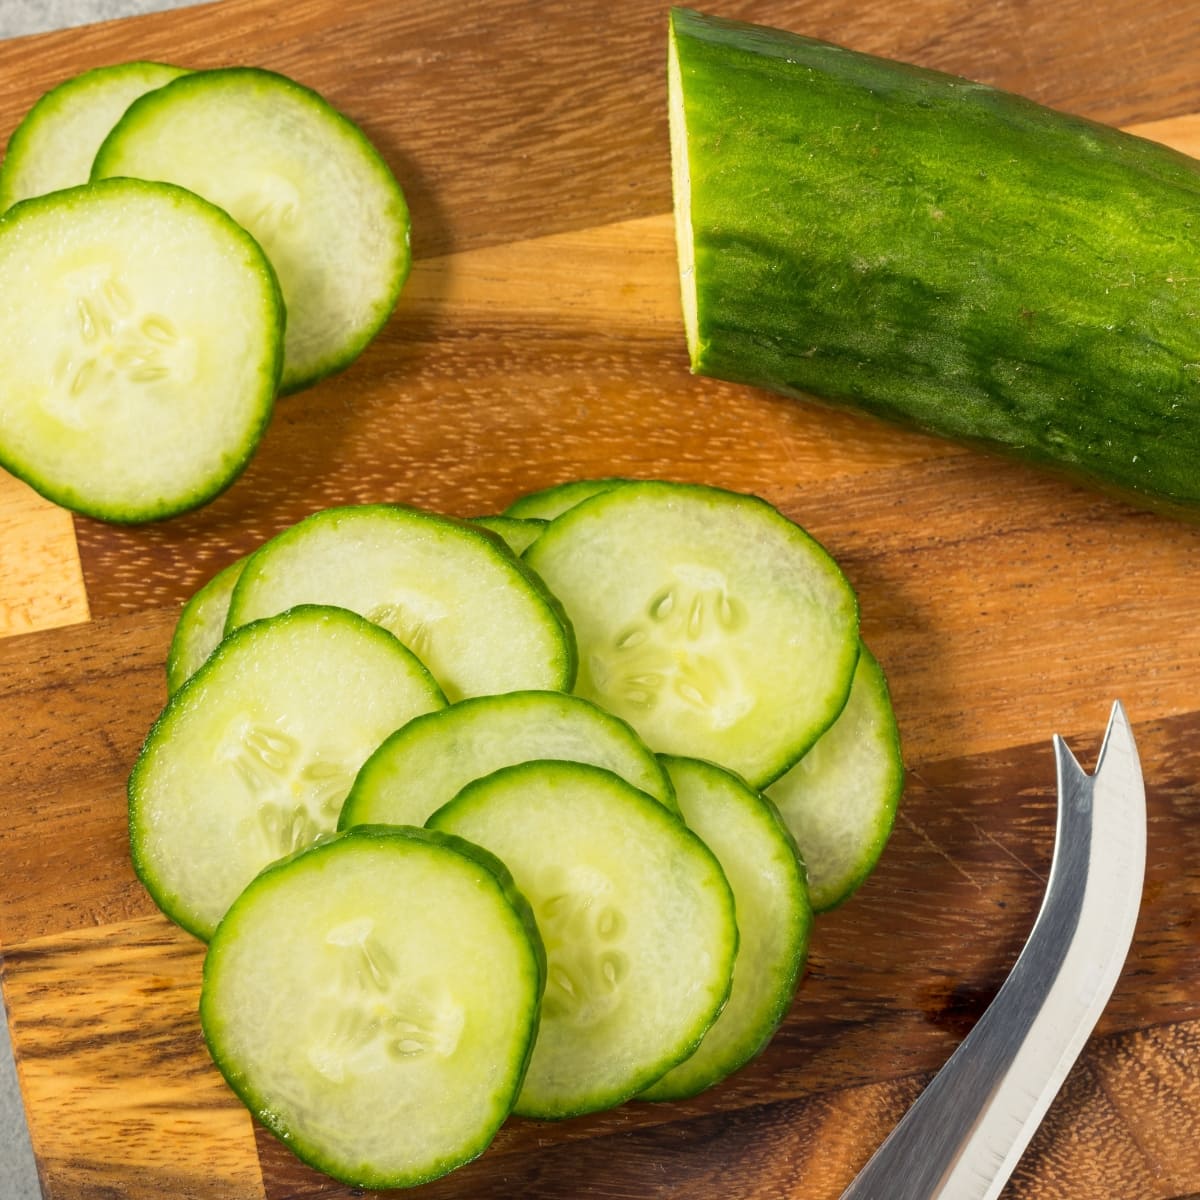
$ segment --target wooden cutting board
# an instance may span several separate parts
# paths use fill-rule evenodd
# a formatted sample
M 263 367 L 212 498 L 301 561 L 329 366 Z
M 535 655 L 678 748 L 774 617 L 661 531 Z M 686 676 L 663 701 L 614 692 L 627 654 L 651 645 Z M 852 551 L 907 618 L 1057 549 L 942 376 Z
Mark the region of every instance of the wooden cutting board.
M 207 510 L 157 527 L 123 530 L 69 517 L 0 476 L 0 935 L 5 998 L 43 1186 L 48 1199 L 350 1197 L 255 1128 L 208 1061 L 195 1016 L 203 948 L 158 915 L 127 862 L 123 780 L 165 693 L 163 658 L 181 601 L 216 569 L 306 513 L 332 503 L 394 499 L 467 516 L 500 509 L 522 491 L 574 477 L 616 474 L 700 481 L 761 493 L 814 533 L 840 560 L 861 598 L 864 634 L 890 675 L 910 773 L 903 808 L 881 867 L 855 901 L 818 922 L 807 979 L 783 1028 L 764 1056 L 722 1086 L 686 1105 L 638 1105 L 556 1126 L 512 1120 L 483 1159 L 417 1194 L 432 1197 L 835 1198 L 990 1001 L 1029 930 L 1043 890 L 1054 836 L 1053 731 L 1091 764 L 1113 698 L 1125 701 L 1140 744 L 1150 802 L 1149 857 L 1144 907 L 1129 962 L 1100 1025 L 1004 1194 L 1014 1200 L 1166 1200 L 1200 1193 L 1200 528 L 1139 512 L 1033 471 L 883 425 L 688 375 L 674 274 L 664 90 L 665 6 L 647 0 L 393 4 L 387 0 L 233 1 L 0 45 L 0 136 L 45 88 L 84 68 L 138 56 L 200 66 L 252 63 L 287 72 L 319 90 L 364 126 L 404 182 L 414 212 L 416 266 L 394 320 L 352 370 L 280 405 L 265 444 L 244 478 Z M 712 8 L 999 84 L 1055 106 L 1129 127 L 1200 154 L 1200 10 L 1160 0 L 1064 0 L 1054 5 L 925 0 L 900 8 L 890 0 L 724 0 Z

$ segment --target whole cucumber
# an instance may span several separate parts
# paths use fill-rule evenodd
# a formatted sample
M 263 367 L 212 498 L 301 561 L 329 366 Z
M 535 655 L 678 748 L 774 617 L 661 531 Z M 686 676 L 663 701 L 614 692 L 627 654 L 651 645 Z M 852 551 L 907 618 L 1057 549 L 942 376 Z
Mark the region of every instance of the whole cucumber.
M 773 30 L 675 9 L 671 16 L 669 72 L 677 231 L 689 351 L 694 372 L 849 406 L 934 433 L 1015 453 L 1147 502 L 1200 514 L 1200 163 L 1168 148 L 980 84 Z

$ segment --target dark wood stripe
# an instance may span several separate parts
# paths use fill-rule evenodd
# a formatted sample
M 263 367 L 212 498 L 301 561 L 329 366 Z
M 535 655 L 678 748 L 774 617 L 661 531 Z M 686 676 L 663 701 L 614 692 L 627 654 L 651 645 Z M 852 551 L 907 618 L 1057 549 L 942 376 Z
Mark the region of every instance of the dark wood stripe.
M 520 1196 L 529 1200 L 562 1200 L 582 1196 L 616 1200 L 662 1200 L 693 1195 L 732 1196 L 774 1200 L 803 1195 L 806 1200 L 835 1200 L 931 1076 L 923 1074 L 696 1116 L 685 1106 L 668 1106 L 659 1114 L 634 1104 L 623 1109 L 621 1118 L 577 1136 L 569 1127 L 512 1121 L 487 1155 L 413 1194 L 431 1200 L 461 1200 Z M 1064 1194 L 1127 1198 L 1175 1195 L 1160 1190 L 1165 1164 L 1145 1151 L 1126 1113 L 1112 1102 L 1100 1082 L 1124 1053 L 1137 1053 L 1140 1033 L 1096 1039 L 1086 1050 L 1004 1191 L 1005 1200 L 1056 1200 Z M 256 1132 L 269 1200 L 359 1196 L 365 1193 L 338 1187 L 297 1161 L 279 1141 L 260 1128 Z M 1196 1177 L 1197 1150 L 1189 1144 L 1174 1165 L 1180 1178 Z M 1140 1123 L 1162 1118 L 1162 1106 L 1141 1109 Z M 1200 1022 L 1170 1036 L 1200 1038 Z M 1191 1100 L 1195 1087 L 1174 1094 L 1176 1100 Z M 1082 1130 L 1071 1127 L 1082 1115 L 1090 1124 Z

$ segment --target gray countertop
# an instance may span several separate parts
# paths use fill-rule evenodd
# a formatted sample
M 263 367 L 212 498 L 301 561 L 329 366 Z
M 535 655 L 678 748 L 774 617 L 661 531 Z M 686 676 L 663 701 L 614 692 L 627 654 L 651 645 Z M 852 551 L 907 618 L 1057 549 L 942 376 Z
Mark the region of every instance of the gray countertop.
M 97 22 L 122 17 L 187 6 L 200 0 L 0 0 L 0 39 Z
M 42 1200 L 13 1062 L 7 1019 L 0 1013 L 0 1199 L 5 1200 Z M 161 10 L 186 6 L 199 0 L 0 0 L 0 39 Z M 6 141 L 11 130 L 0 131 L 0 142 Z
M 6 1016 L 0 1020 L 0 1195 L 7 1200 L 40 1200 L 41 1194 L 38 1184 L 35 1165 L 13 1063 Z

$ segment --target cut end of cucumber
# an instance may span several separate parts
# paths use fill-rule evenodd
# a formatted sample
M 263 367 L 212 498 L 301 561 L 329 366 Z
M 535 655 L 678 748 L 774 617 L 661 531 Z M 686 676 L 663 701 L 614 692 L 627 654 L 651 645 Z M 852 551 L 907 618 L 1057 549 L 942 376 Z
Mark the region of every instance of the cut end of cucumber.
M 689 354 L 694 369 L 698 355 L 697 304 L 694 245 L 691 215 L 691 187 L 687 143 L 686 117 L 674 29 L 676 13 L 672 13 L 668 54 L 669 126 L 671 147 L 675 229 L 684 324 Z

